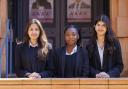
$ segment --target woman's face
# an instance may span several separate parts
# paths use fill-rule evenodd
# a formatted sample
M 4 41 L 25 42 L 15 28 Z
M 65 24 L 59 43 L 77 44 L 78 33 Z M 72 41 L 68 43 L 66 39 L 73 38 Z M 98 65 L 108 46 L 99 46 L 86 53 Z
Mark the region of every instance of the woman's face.
M 98 21 L 96 25 L 95 24 L 95 29 L 98 36 L 105 36 L 105 34 L 107 30 L 106 24 L 102 21 Z
M 77 32 L 76 28 L 68 28 L 66 32 L 65 33 L 65 38 L 66 44 L 71 46 L 76 45 L 77 41 L 79 38 L 78 32 Z
M 38 24 L 31 24 L 28 30 L 28 34 L 30 38 L 30 40 L 37 40 L 40 34 L 40 31 L 38 26 L 36 25 Z

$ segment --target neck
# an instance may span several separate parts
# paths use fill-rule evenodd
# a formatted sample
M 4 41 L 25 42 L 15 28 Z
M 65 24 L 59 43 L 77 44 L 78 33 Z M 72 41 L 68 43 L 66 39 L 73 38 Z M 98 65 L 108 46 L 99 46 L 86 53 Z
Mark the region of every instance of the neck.
M 37 44 L 37 40 L 30 40 L 31 44 L 33 45 Z
M 71 53 L 73 49 L 76 45 L 67 45 L 66 49 L 68 53 Z
M 100 48 L 103 48 L 104 46 L 104 41 L 105 37 L 103 36 L 98 36 L 97 41 L 98 43 Z
M 106 36 L 97 36 L 97 41 L 101 43 L 104 43 L 105 37 Z

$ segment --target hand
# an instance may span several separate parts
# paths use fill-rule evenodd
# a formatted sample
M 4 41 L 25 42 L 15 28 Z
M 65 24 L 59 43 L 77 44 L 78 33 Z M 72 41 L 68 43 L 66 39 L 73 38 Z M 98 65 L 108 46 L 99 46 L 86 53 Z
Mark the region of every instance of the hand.
M 103 72 L 98 73 L 100 74 L 96 74 L 96 78 L 110 78 L 110 77 L 107 73 Z
M 41 78 L 40 74 L 35 72 L 31 73 L 28 77 L 32 79 L 36 79 Z

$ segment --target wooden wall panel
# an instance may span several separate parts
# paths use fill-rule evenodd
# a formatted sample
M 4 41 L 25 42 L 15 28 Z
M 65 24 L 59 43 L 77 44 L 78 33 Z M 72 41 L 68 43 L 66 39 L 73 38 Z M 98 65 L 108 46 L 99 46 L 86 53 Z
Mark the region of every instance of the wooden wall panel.
M 128 17 L 118 17 L 117 20 L 117 36 L 120 37 L 128 37 L 128 26 L 127 28 L 128 22 Z
M 119 0 L 118 9 L 117 7 L 119 14 L 118 12 L 119 15 L 117 16 L 126 17 L 128 16 L 128 0 Z
M 113 29 L 120 41 L 122 50 L 122 54 L 124 66 L 124 69 L 121 75 L 123 77 L 128 77 L 128 64 L 127 66 L 128 62 L 128 45 L 127 47 L 128 43 L 128 26 L 127 28 L 128 24 L 128 0 L 110 0 L 110 15 L 112 23 L 112 27 Z
M 128 64 L 127 66 L 128 62 L 128 38 L 120 38 L 119 40 L 121 45 L 122 51 L 122 56 L 124 65 L 124 69 L 121 75 L 123 77 L 128 77 Z

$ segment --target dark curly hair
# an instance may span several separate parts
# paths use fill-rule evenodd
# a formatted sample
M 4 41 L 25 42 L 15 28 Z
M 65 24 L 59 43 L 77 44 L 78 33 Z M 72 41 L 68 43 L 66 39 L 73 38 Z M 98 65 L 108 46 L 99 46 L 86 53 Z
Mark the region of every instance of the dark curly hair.
M 76 25 L 67 25 L 64 30 L 64 35 L 68 29 L 71 28 L 75 28 L 79 36 L 79 39 L 78 39 L 76 44 L 79 46 L 81 45 L 81 35 L 80 28 Z

